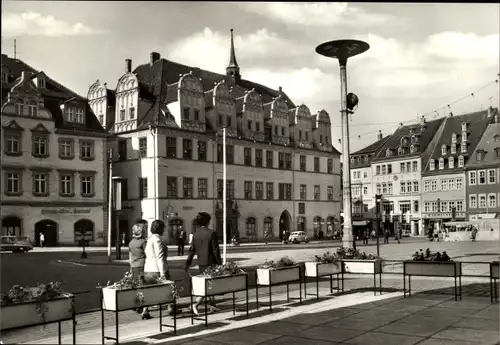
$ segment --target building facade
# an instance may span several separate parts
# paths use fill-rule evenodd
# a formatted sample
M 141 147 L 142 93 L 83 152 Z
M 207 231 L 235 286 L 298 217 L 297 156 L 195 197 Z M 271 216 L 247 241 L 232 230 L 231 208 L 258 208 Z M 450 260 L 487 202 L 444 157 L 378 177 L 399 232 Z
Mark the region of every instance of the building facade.
M 425 165 L 422 180 L 424 191 L 422 196 L 424 225 L 426 230 L 431 229 L 437 230 L 442 228 L 442 224 L 453 220 L 466 221 L 467 204 L 466 195 L 466 167 L 487 126 L 491 119 L 491 111 L 482 111 L 458 116 L 451 116 L 444 119 L 439 132 L 436 136 L 436 144 Z
M 306 105 L 295 106 L 281 89 L 276 90 L 242 79 L 231 40 L 230 63 L 224 75 L 202 70 L 162 59 L 158 53 L 151 53 L 150 61 L 132 70 L 130 60 L 126 60 L 125 73 L 118 81 L 116 90 L 110 90 L 99 81 L 91 86 L 88 97 L 99 119 L 114 136 L 115 158 L 113 174 L 122 178 L 122 197 L 124 209 L 120 215 L 120 227 L 127 237 L 132 223 L 140 219 L 148 220 L 162 219 L 168 222 L 167 240 L 171 240 L 175 233 L 181 226 L 189 233 L 196 228 L 195 216 L 203 210 L 213 215 L 212 225 L 222 239 L 223 189 L 223 127 L 226 133 L 227 193 L 227 235 L 229 239 L 234 235 L 253 240 L 262 239 L 265 233 L 278 239 L 284 230 L 304 230 L 310 235 L 331 232 L 340 212 L 340 153 L 332 146 L 330 117 L 324 109 L 313 116 Z M 106 111 L 109 104 L 114 104 L 111 111 Z
M 480 230 L 488 230 L 492 229 L 496 232 L 500 231 L 500 220 L 499 216 L 500 208 L 500 127 L 498 109 L 490 109 L 490 114 L 491 121 L 487 127 L 480 141 L 466 165 L 466 185 L 467 221 L 478 222 Z
M 419 124 L 403 126 L 397 129 L 376 155 L 371 164 L 374 188 L 376 194 L 382 194 L 382 200 L 383 228 L 388 228 L 393 234 L 400 226 L 404 233 L 408 233 L 414 236 L 422 235 L 421 183 L 423 167 L 422 156 L 433 147 L 433 140 L 443 120 L 439 119 L 427 122 L 422 118 Z
M 4 182 L 1 186 L 2 199 L 1 203 L 2 235 L 27 236 L 38 245 L 40 233 L 44 234 L 46 245 L 53 246 L 62 244 L 73 245 L 77 243 L 79 233 L 91 233 L 91 244 L 103 243 L 105 196 L 104 172 L 105 166 L 106 134 L 89 107 L 86 99 L 69 90 L 49 77 L 43 72 L 38 72 L 22 61 L 2 55 L 2 153 L 1 173 Z

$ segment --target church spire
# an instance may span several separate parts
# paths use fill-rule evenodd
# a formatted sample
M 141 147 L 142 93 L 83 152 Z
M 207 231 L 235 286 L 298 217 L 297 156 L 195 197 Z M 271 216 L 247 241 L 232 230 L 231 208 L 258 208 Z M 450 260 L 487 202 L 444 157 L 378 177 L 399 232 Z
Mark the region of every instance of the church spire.
M 230 51 L 230 59 L 229 64 L 226 68 L 226 75 L 231 77 L 236 80 L 234 81 L 239 81 L 241 77 L 240 74 L 240 69 L 237 62 L 236 57 L 234 45 L 233 29 L 231 27 L 230 34 L 231 32 Z

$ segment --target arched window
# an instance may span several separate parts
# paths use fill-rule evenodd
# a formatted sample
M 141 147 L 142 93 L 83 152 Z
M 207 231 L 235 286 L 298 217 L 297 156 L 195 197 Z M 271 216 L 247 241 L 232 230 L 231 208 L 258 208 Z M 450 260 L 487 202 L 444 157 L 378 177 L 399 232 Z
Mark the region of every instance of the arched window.
M 252 217 L 248 217 L 246 221 L 246 232 L 247 236 L 251 238 L 255 236 L 256 234 L 256 219 Z
M 74 223 L 74 239 L 77 244 L 79 240 L 83 235 L 82 239 L 84 239 L 88 241 L 94 241 L 95 237 L 94 236 L 94 223 L 90 220 L 86 219 L 82 219 Z
M 264 236 L 272 237 L 274 236 L 273 231 L 273 218 L 271 217 L 266 217 L 264 220 Z
M 9 217 L 4 217 L 2 220 L 2 236 L 21 236 L 22 232 L 22 219 L 15 216 L 7 216 Z
M 297 220 L 297 230 L 300 231 L 305 231 L 306 227 L 306 221 L 305 217 L 301 216 L 299 216 Z

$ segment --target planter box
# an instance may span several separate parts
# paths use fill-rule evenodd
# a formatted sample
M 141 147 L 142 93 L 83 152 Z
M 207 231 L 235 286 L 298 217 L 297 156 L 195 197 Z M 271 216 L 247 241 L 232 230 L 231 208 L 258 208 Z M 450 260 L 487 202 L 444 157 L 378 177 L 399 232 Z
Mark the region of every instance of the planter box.
M 219 295 L 232 292 L 242 291 L 247 289 L 247 274 L 245 273 L 234 275 L 229 275 L 217 277 L 213 277 L 195 276 L 191 277 L 192 290 L 191 293 L 194 296 L 205 296 Z
M 406 275 L 421 276 L 451 277 L 457 277 L 462 275 L 462 267 L 461 262 L 450 261 L 446 262 L 432 261 L 404 261 L 404 272 Z
M 273 285 L 290 282 L 299 281 L 301 277 L 300 276 L 300 266 L 289 266 L 291 267 L 273 268 L 259 268 L 256 270 L 257 276 L 257 285 Z
M 499 279 L 499 263 L 497 262 L 495 263 L 490 263 L 491 269 L 490 267 L 491 278 L 498 279 Z
M 102 309 L 110 311 L 122 311 L 140 307 L 143 306 L 149 306 L 170 303 L 174 301 L 173 288 L 167 284 L 157 284 L 153 285 L 149 285 L 136 289 L 124 289 L 122 290 L 109 287 L 102 288 Z
M 342 262 L 329 263 L 309 262 L 305 262 L 305 277 L 319 277 L 332 275 L 337 274 L 342 272 Z
M 43 302 L 44 303 L 32 302 L 7 306 L 1 308 L 1 320 L 0 324 L 2 330 L 38 325 L 54 322 L 69 320 L 73 319 L 74 309 L 73 303 L 74 299 L 72 294 L 71 297 Z M 41 307 L 44 312 L 36 311 Z
M 344 273 L 351 273 L 372 274 L 377 274 L 382 272 L 382 260 L 364 260 L 348 259 L 342 260 L 344 268 Z

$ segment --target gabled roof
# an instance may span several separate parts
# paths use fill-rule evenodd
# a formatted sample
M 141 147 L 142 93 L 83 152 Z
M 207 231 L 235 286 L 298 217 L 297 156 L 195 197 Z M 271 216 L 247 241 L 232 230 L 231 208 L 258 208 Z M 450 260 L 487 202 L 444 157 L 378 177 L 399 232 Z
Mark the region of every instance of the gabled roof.
M 44 100 L 44 105 L 51 113 L 55 121 L 56 128 L 67 129 L 74 129 L 80 131 L 94 132 L 101 133 L 105 133 L 105 131 L 96 118 L 88 104 L 87 99 L 77 94 L 48 76 L 46 76 L 45 88 L 38 89 Z M 34 78 L 41 73 L 21 60 L 11 58 L 6 55 L 2 55 L 2 64 L 8 68 L 9 72 L 9 78 L 7 83 L 2 83 L 2 103 L 4 103 L 8 94 L 17 81 L 21 76 L 23 72 L 30 72 Z M 78 124 L 73 124 L 64 122 L 60 104 L 71 99 L 85 103 L 86 109 L 86 122 L 83 126 Z
M 453 157 L 457 158 L 462 155 L 465 160 L 465 164 L 468 164 L 468 159 L 472 154 L 477 146 L 490 120 L 487 110 L 477 112 L 469 113 L 457 116 L 453 116 L 447 117 L 444 127 L 433 151 L 430 155 L 429 160 L 433 159 L 438 160 L 442 158 L 448 159 L 449 157 Z M 468 123 L 467 135 L 467 153 L 461 153 L 460 145 L 462 141 L 462 123 Z M 437 164 L 435 170 L 430 173 L 438 172 L 463 170 L 463 168 L 459 168 L 458 164 L 454 164 L 454 168 L 450 169 L 446 163 L 443 169 L 438 169 Z M 456 154 L 451 154 L 450 149 L 452 142 L 452 135 L 457 133 L 457 143 Z M 448 154 L 444 155 L 441 154 L 442 145 L 446 145 Z M 429 164 L 426 164 L 423 172 L 430 172 Z
M 388 135 L 383 138 L 357 151 L 353 153 L 350 154 L 352 155 L 356 155 L 372 153 L 377 153 L 380 148 L 388 141 L 391 136 L 392 135 Z
M 487 127 L 482 136 L 477 146 L 465 167 L 468 169 L 471 168 L 478 168 L 482 166 L 492 165 L 496 165 L 500 168 L 500 160 L 497 156 L 495 150 L 500 150 L 500 123 L 490 123 Z M 481 161 L 476 161 L 476 154 L 479 150 L 483 150 L 483 157 Z M 498 109 L 493 110 L 498 114 Z
M 402 158 L 422 154 L 426 149 L 434 137 L 444 119 L 444 117 L 427 122 L 403 126 L 397 129 L 394 133 L 379 150 L 374 160 L 380 160 Z M 404 137 L 411 138 L 412 134 L 418 137 L 418 143 L 416 152 L 412 153 L 408 149 L 405 154 L 399 155 L 398 150 L 401 144 L 401 139 Z M 389 157 L 386 157 L 386 152 L 388 148 L 394 151 L 393 155 Z M 413 134 L 409 133 L 413 132 Z

